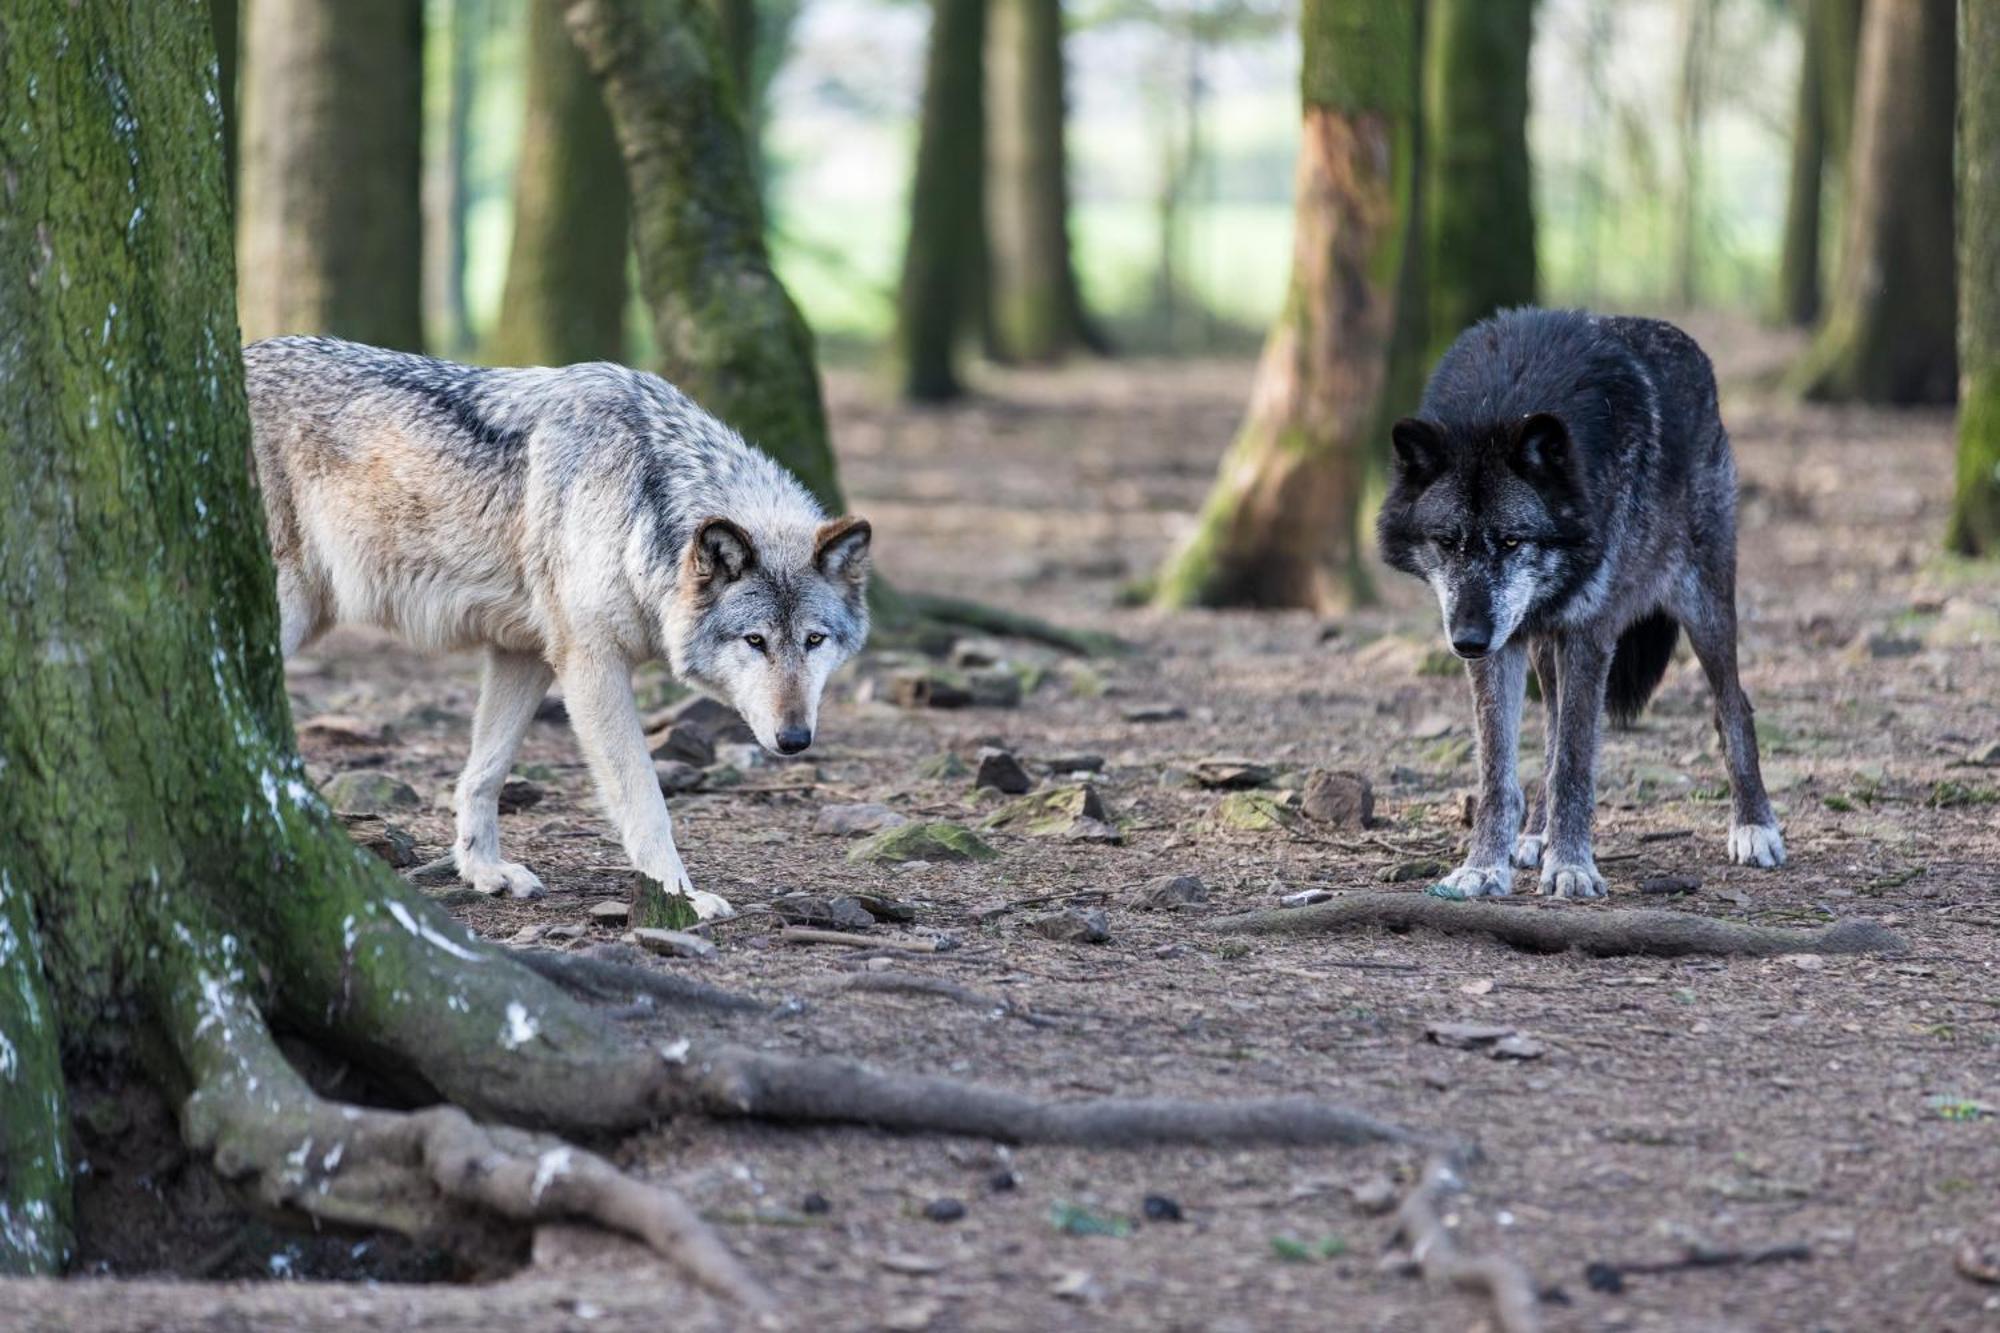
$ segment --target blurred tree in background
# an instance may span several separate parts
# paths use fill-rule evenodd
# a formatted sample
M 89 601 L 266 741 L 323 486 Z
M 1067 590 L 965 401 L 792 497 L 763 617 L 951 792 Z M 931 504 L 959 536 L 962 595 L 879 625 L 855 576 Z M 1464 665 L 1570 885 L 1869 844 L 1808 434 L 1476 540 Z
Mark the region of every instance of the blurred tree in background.
M 582 361 L 623 359 L 630 233 L 630 207 L 625 168 L 599 88 L 563 24 L 564 0 L 528 0 L 524 117 L 514 185 L 513 233 L 500 309 L 487 352 L 494 362 L 515 365 L 564 365 Z
M 421 78 L 424 29 L 421 0 L 247 0 L 243 26 L 237 240 L 240 323 L 245 340 L 292 332 L 319 332 L 384 346 L 414 349 L 423 347 L 420 274 Z
M 1839 272 L 1825 320 L 1794 376 L 1794 385 L 1812 399 L 1899 404 L 1951 402 L 1957 389 L 1953 204 L 1953 142 L 1955 111 L 1954 0 L 1871 0 L 1864 12 Z
M 1259 362 L 1245 421 L 1226 455 L 1193 534 L 1160 574 L 1154 597 L 1161 606 L 1232 605 L 1334 609 L 1368 596 L 1358 522 L 1362 486 L 1382 415 L 1381 400 L 1397 326 L 1399 285 L 1415 180 L 1418 26 L 1413 9 L 1399 0 L 1303 0 L 1301 11 L 1303 133 L 1298 159 L 1291 289 Z
M 1958 41 L 1959 95 L 1959 194 L 1958 239 L 1961 379 L 1956 493 L 1947 541 L 1951 548 L 1965 555 L 2000 556 L 2000 0 L 1960 0 Z
M 1862 0 L 1798 0 L 1802 32 L 1802 54 L 1794 115 L 1786 209 L 1778 282 L 1778 316 L 1790 325 L 1811 326 L 1821 314 L 1823 273 L 1822 244 L 1830 199 L 1838 189 L 1850 141 Z

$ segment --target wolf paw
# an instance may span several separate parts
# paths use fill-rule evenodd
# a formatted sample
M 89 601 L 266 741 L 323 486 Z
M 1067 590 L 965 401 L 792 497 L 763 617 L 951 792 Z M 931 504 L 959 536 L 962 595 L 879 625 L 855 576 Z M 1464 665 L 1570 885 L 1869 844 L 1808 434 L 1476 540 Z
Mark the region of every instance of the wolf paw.
M 669 853 L 668 863 L 663 868 L 665 873 L 652 875 L 668 892 L 687 898 L 694 909 L 697 918 L 704 921 L 728 919 L 736 915 L 734 908 L 722 896 L 694 889 L 690 878 L 677 853 Z
M 1461 893 L 1467 898 L 1510 895 L 1513 876 L 1512 866 L 1481 866 L 1468 863 L 1441 880 L 1443 886 Z
M 1517 838 L 1512 855 L 1512 864 L 1518 868 L 1536 869 L 1540 867 L 1546 846 L 1546 839 L 1541 834 L 1522 834 Z
M 1558 863 L 1552 859 L 1544 866 L 1541 878 L 1541 893 L 1547 896 L 1576 899 L 1605 897 L 1608 884 L 1591 862 Z
M 1738 825 L 1731 826 L 1728 842 L 1731 862 L 1740 865 L 1774 868 L 1785 865 L 1787 856 L 1780 830 L 1775 824 L 1761 825 Z
M 460 878 L 477 892 L 490 897 L 506 896 L 517 899 L 532 899 L 544 897 L 547 890 L 537 876 L 523 865 L 501 861 L 461 863 Z

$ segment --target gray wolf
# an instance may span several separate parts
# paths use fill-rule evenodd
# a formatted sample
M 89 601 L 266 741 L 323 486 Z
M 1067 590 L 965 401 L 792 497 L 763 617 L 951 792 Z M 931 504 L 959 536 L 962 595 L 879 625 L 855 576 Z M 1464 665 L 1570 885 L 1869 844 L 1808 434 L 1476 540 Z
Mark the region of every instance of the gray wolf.
M 496 801 L 516 749 L 550 683 L 557 680 L 597 788 L 633 866 L 691 899 L 702 918 L 730 914 L 724 899 L 692 888 L 648 752 L 629 677 L 637 662 L 664 658 L 679 678 L 735 707 L 766 748 L 793 755 L 812 743 L 823 684 L 866 640 L 870 526 L 861 518 L 829 519 L 797 479 L 658 377 L 602 362 L 557 369 L 482 369 L 316 336 L 261 340 L 244 350 L 255 459 L 276 567 L 284 653 L 288 656 L 337 623 L 377 625 L 426 650 L 482 649 L 485 660 L 468 761 L 457 786 L 455 859 L 461 879 L 483 893 L 540 896 L 537 876 L 500 856 Z
M 1736 471 L 1709 360 L 1692 339 L 1664 321 L 1520 308 L 1466 329 L 1445 353 L 1426 387 L 1418 415 L 1395 423 L 1393 478 L 1379 521 L 1380 550 L 1391 566 L 1427 580 L 1437 594 L 1450 647 L 1467 663 L 1475 706 L 1480 782 L 1469 856 L 1444 882 L 1471 897 L 1508 894 L 1515 866 L 1539 869 L 1541 892 L 1563 897 L 1600 897 L 1607 891 L 1591 850 L 1600 715 L 1632 720 L 1659 684 L 1683 628 L 1708 679 L 1732 787 L 1731 860 L 1770 868 L 1785 862 L 1785 847 L 1761 778 L 1752 708 L 1738 680 L 1736 618 Z M 1526 673 L 1532 662 L 1549 715 L 1544 780 L 1527 802 L 1516 779 L 1516 758 Z

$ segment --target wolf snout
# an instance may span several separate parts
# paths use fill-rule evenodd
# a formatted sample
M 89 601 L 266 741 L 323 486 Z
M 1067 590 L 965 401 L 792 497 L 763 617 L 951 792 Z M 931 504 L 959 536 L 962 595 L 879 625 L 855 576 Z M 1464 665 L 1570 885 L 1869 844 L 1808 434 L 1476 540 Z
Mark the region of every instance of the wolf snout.
M 1475 660 L 1486 656 L 1490 646 L 1488 637 L 1484 633 L 1476 635 L 1454 630 L 1451 645 L 1454 653 L 1462 659 Z
M 794 725 L 781 728 L 776 735 L 776 747 L 779 752 L 786 755 L 798 754 L 809 748 L 813 739 L 813 732 L 809 727 Z

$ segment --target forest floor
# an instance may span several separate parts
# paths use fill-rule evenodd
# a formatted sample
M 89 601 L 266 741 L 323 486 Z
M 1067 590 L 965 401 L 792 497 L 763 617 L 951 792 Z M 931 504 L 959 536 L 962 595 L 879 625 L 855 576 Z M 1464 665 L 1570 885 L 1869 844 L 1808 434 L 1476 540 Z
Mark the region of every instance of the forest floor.
M 790 1005 L 767 1014 L 632 1016 L 634 1027 L 698 1020 L 752 1044 L 1060 1094 L 1313 1094 L 1484 1148 L 1454 1209 L 1466 1246 L 1513 1255 L 1534 1275 L 1550 1329 L 1976 1329 L 2000 1322 L 2000 1291 L 1961 1272 L 2000 1243 L 2000 576 L 1935 559 L 1951 468 L 1948 415 L 1798 408 L 1760 388 L 1794 345 L 1742 327 L 1698 327 L 1720 362 L 1742 475 L 1741 655 L 1793 864 L 1776 873 L 1726 863 L 1727 808 L 1705 687 L 1685 648 L 1638 728 L 1609 735 L 1599 774 L 1598 854 L 1621 904 L 1794 926 L 1859 915 L 1889 923 L 1911 946 L 1906 956 L 1672 960 L 1530 955 L 1477 939 L 1374 933 L 1278 938 L 1209 935 L 1204 923 L 1307 888 L 1376 889 L 1400 866 L 1413 893 L 1456 855 L 1472 773 L 1466 688 L 1437 649 L 1435 610 L 1423 589 L 1382 571 L 1383 606 L 1345 618 L 1119 610 L 1119 595 L 1188 525 L 1246 397 L 1247 363 L 1111 364 L 990 378 L 987 396 L 948 412 L 883 408 L 871 383 L 836 376 L 831 395 L 848 491 L 876 526 L 879 569 L 903 586 L 970 596 L 1125 637 L 1136 653 L 1085 662 L 1003 644 L 1031 686 L 1016 708 L 908 709 L 887 698 L 908 658 L 877 653 L 834 683 L 811 754 L 746 770 L 739 785 L 674 799 L 678 838 L 696 883 L 751 911 L 713 930 L 717 956 L 652 964 Z M 606 1146 L 619 1163 L 687 1193 L 784 1304 L 780 1327 L 844 1329 L 1474 1329 L 1483 1303 L 1384 1267 L 1394 1220 L 1358 1202 L 1352 1186 L 1405 1185 L 1418 1161 L 1407 1149 L 1093 1151 L 835 1129 L 684 1122 Z M 693 1329 L 744 1323 L 626 1241 L 548 1228 L 523 1272 L 481 1285 L 253 1281 L 325 1272 L 325 1249 L 215 1213 L 197 1237 L 166 1206 L 213 1189 L 186 1161 L 124 1162 L 103 1152 L 90 1189 L 127 1197 L 87 1239 L 100 1280 L 0 1285 L 0 1324 L 12 1329 Z M 398 816 L 427 860 L 450 845 L 449 791 L 466 747 L 475 662 L 422 660 L 373 635 L 339 632 L 290 667 L 295 716 L 358 718 L 360 729 L 305 728 L 313 774 L 383 767 L 415 786 L 424 806 Z M 845 839 L 811 832 L 822 806 L 877 801 L 909 816 L 977 823 L 996 803 L 933 764 L 997 742 L 1019 753 L 1046 791 L 1050 757 L 1089 754 L 1122 846 L 990 831 L 995 861 L 894 868 L 849 863 Z M 579 925 L 572 949 L 617 947 L 587 909 L 627 889 L 567 726 L 538 722 L 521 756 L 544 795 L 503 820 L 503 840 L 551 889 L 537 902 L 488 902 L 432 885 L 470 927 L 495 940 Z M 1200 761 L 1221 755 L 1267 765 L 1281 789 L 1312 768 L 1358 770 L 1373 781 L 1377 826 L 1364 835 L 1313 823 L 1248 832 L 1218 818 L 1227 794 L 1190 783 Z M 914 923 L 871 929 L 885 944 L 952 936 L 958 948 L 927 953 L 780 944 L 768 902 L 790 892 L 881 894 L 916 906 Z M 1749 1251 L 1802 1245 L 1808 1257 L 1626 1277 L 1620 1294 L 1586 1281 L 1586 1266 L 1678 1259 L 1693 1245 Z M 815 989 L 885 965 L 1006 998 L 1006 1010 L 919 994 Z M 1514 1027 L 1534 1058 L 1505 1060 L 1428 1039 L 1440 1022 Z M 1067 943 L 1036 932 L 1038 914 L 1070 906 L 1104 911 L 1108 942 Z M 1200 876 L 1208 901 L 1169 912 L 1135 907 L 1144 886 L 1171 875 Z M 1493 911 L 1591 913 L 1602 907 L 1528 899 Z M 1700 884 L 1672 899 L 1637 892 L 1665 874 Z M 1538 770 L 1541 710 L 1531 706 L 1522 752 Z M 1177 1202 L 1181 1221 L 1148 1216 L 1147 1195 Z

